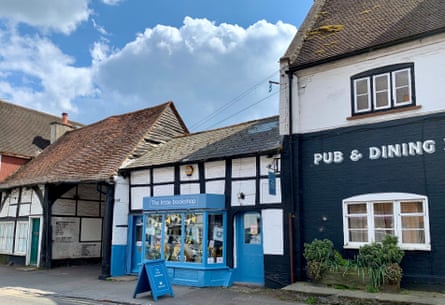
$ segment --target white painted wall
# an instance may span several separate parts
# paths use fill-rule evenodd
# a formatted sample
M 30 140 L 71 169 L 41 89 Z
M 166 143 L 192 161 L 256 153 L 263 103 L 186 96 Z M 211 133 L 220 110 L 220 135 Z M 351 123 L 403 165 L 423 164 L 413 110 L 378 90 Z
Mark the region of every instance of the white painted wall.
M 154 188 L 153 192 L 154 196 L 170 196 L 174 195 L 174 184 L 168 184 L 164 185 L 160 185 L 152 187 Z
M 198 183 L 189 183 L 185 184 L 181 184 L 180 187 L 180 194 L 184 195 L 185 194 L 199 194 L 200 192 L 200 184 Z
M 211 162 L 206 162 L 204 166 L 205 170 L 205 178 L 208 179 L 217 178 L 221 178 L 225 177 L 225 161 L 215 161 Z
M 146 197 L 150 196 L 150 187 L 146 186 L 142 187 L 132 187 L 131 190 L 131 210 L 142 210 L 143 206 L 143 198 Z
M 206 191 L 206 193 L 211 194 L 225 194 L 225 180 L 217 180 L 213 181 L 210 181 L 206 182 L 206 187 L 205 185 Z
M 232 181 L 232 189 L 231 206 L 251 206 L 255 205 L 256 188 L 256 184 L 254 179 L 250 180 Z M 242 192 L 244 195 L 244 199 L 240 198 Z
M 117 175 L 115 186 L 115 195 L 114 202 L 115 200 L 113 215 L 113 222 L 112 245 L 127 245 L 127 228 L 128 222 L 129 200 L 129 180 Z
M 445 82 L 445 75 L 443 71 L 445 64 L 445 33 L 436 36 L 373 52 L 342 60 L 336 62 L 298 71 L 293 79 L 293 133 L 305 133 L 323 130 L 372 123 L 445 111 L 445 102 L 444 95 L 437 94 L 438 90 Z M 416 100 L 416 105 L 421 105 L 420 109 L 401 112 L 393 114 L 385 114 L 372 117 L 353 120 L 347 120 L 351 115 L 351 100 L 350 77 L 358 73 L 383 66 L 414 61 Z M 280 134 L 288 134 L 288 104 L 289 96 L 287 75 L 282 73 L 281 81 L 282 85 L 280 100 Z M 281 71 L 287 70 L 286 64 L 281 62 Z
M 174 168 L 172 167 L 168 167 L 164 168 L 157 168 L 153 169 L 153 182 L 156 183 L 169 182 L 173 182 L 174 180 Z
M 256 176 L 256 159 L 255 157 L 251 157 L 249 158 L 245 158 L 233 159 L 232 162 L 232 177 L 236 178 L 245 177 L 252 177 Z
M 146 169 L 148 170 L 144 170 L 132 171 L 130 175 L 131 181 L 131 182 L 133 185 L 140 184 L 149 184 L 150 182 L 150 170 Z
M 283 211 L 280 209 L 266 209 L 262 211 L 263 240 L 263 248 L 264 254 L 275 255 L 284 255 L 283 226 Z

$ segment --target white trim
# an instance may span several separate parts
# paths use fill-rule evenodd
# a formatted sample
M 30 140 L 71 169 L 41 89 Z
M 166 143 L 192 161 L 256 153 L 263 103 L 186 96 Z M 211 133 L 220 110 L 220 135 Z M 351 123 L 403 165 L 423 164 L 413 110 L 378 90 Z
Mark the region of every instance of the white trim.
M 394 226 L 393 228 L 395 235 L 399 237 L 399 246 L 404 250 L 421 250 L 430 251 L 431 247 L 428 206 L 428 198 L 422 195 L 406 193 L 374 193 L 370 194 L 365 194 L 347 198 L 342 201 L 343 219 L 344 248 L 349 249 L 356 249 L 364 245 L 375 241 L 374 238 L 374 214 L 369 211 L 373 211 L 373 205 L 376 203 L 390 201 L 394 204 L 393 208 Z M 423 213 L 418 214 L 424 218 L 424 225 L 425 243 L 421 244 L 402 243 L 401 238 L 402 230 L 400 204 L 403 201 L 421 201 L 423 206 Z M 349 230 L 347 206 L 353 204 L 360 204 L 358 203 L 366 204 L 366 214 L 367 220 L 368 238 L 368 242 L 349 242 Z M 365 216 L 365 214 L 360 214 L 359 216 Z
M 355 113 L 358 113 L 367 112 L 371 110 L 371 92 L 370 81 L 369 77 L 362 77 L 364 78 L 355 79 L 353 80 L 354 86 L 354 109 Z M 368 107 L 365 109 L 358 109 L 358 102 L 357 86 L 357 82 L 364 80 L 367 82 L 367 91 L 368 103 Z M 363 94 L 359 96 L 364 96 L 364 94 Z
M 28 246 L 29 234 L 29 221 L 17 221 L 16 224 L 16 231 L 14 237 L 14 254 L 17 255 L 22 256 L 26 255 Z M 23 242 L 20 242 L 19 237 L 23 237 L 24 240 L 24 245 Z M 23 249 L 19 247 L 24 246 Z
M 393 83 L 392 87 L 394 103 L 394 107 L 399 107 L 412 104 L 413 102 L 412 82 L 411 77 L 411 68 L 407 68 L 403 69 L 394 71 L 391 72 L 392 75 L 391 75 Z M 409 101 L 398 103 L 396 101 L 397 93 L 397 89 L 402 88 L 406 87 L 405 86 L 401 87 L 397 87 L 396 84 L 396 79 L 395 74 L 403 71 L 407 71 L 408 79 L 408 83 L 407 85 L 409 93 Z
M 373 87 L 372 93 L 373 95 L 373 101 L 374 109 L 377 110 L 387 109 L 391 108 L 391 86 L 390 77 L 391 77 L 390 73 L 384 73 L 380 74 L 372 75 Z M 378 91 L 376 88 L 376 78 L 381 77 L 386 75 L 386 90 L 381 91 L 383 90 Z M 387 100 L 387 104 L 383 106 L 378 106 L 377 103 L 377 93 L 383 93 L 386 92 Z
M 12 234 L 11 236 L 7 236 L 3 239 L 5 239 L 4 244 L 5 242 L 6 247 L 3 249 L 0 248 L 0 253 L 3 254 L 13 254 L 13 250 L 14 234 L 14 221 L 2 221 L 1 223 L 0 221 L 0 226 L 4 226 L 8 225 L 12 226 Z M 0 231 L 1 231 L 5 232 L 5 229 L 0 227 Z M 1 244 L 1 238 L 0 240 L 0 246 Z M 10 240 L 9 241 L 9 242 L 6 241 Z

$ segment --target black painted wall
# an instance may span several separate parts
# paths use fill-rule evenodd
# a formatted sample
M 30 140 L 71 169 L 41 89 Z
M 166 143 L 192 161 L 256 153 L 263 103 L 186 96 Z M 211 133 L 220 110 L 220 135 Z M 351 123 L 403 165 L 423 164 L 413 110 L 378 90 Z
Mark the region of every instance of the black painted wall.
M 295 225 L 296 231 L 302 230 L 296 234 L 295 242 L 301 247 L 295 250 L 297 266 L 296 270 L 303 270 L 305 262 L 301 258 L 302 244 L 316 239 L 328 238 L 333 241 L 336 247 L 343 255 L 352 257 L 358 250 L 343 250 L 343 239 L 342 199 L 361 194 L 387 192 L 398 192 L 413 193 L 427 196 L 429 203 L 431 251 L 406 251 L 402 264 L 404 271 L 404 283 L 434 283 L 445 284 L 445 200 L 445 113 L 433 115 L 339 129 L 327 131 L 293 136 L 293 158 L 299 162 L 299 168 L 295 165 L 293 170 L 288 167 L 290 155 L 283 157 L 282 176 L 286 177 L 293 172 L 296 176 L 294 185 L 290 185 L 286 179 L 283 184 L 283 196 L 289 198 L 289 192 L 294 191 L 294 204 L 299 212 L 296 216 Z M 369 147 L 434 139 L 436 152 L 428 154 L 372 160 L 369 159 Z M 318 165 L 314 165 L 314 153 L 332 152 L 335 151 L 343 152 L 343 162 L 326 164 L 322 162 Z M 363 157 L 357 161 L 351 161 L 350 156 L 353 150 L 358 150 Z M 284 148 L 288 149 L 290 137 L 285 137 Z M 298 233 L 301 233 L 301 241 L 298 240 Z

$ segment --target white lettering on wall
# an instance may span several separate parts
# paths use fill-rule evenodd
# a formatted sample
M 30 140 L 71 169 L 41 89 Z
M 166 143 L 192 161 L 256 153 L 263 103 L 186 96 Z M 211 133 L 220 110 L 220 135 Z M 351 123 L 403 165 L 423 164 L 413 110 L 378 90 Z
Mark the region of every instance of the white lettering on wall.
M 434 140 L 428 140 L 421 142 L 423 141 L 412 142 L 397 144 L 383 145 L 379 147 L 369 147 L 369 159 L 376 160 L 381 158 L 385 159 L 392 158 L 406 157 L 419 155 L 423 155 L 424 153 L 431 154 L 435 152 L 436 150 L 435 146 L 436 144 Z
M 368 156 L 369 160 L 388 159 L 394 158 L 409 157 L 427 154 L 432 154 L 436 152 L 436 141 L 429 139 L 424 141 L 416 141 L 410 142 L 368 147 Z M 332 151 L 330 152 L 318 152 L 313 154 L 313 165 L 328 164 L 336 164 L 344 162 L 343 152 L 339 151 Z M 357 149 L 353 149 L 349 154 L 350 160 L 354 162 L 361 160 L 364 155 Z
M 334 152 L 330 152 L 316 153 L 314 155 L 314 164 L 319 166 L 320 162 L 322 162 L 326 164 L 337 163 L 342 163 L 343 161 L 343 153 L 340 151 L 332 151 Z

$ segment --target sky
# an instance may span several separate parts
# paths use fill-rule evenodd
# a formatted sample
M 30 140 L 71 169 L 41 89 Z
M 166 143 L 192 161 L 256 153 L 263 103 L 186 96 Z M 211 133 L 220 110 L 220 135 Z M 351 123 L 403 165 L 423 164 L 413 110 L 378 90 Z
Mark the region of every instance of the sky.
M 0 100 L 59 116 L 64 112 L 68 113 L 70 120 L 85 124 L 93 123 L 111 116 L 139 110 L 172 101 L 190 131 L 206 130 L 270 116 L 278 114 L 279 85 L 270 82 L 278 82 L 279 58 L 283 56 L 310 8 L 314 0 L 227 0 L 221 1 L 203 0 L 0 0 Z

